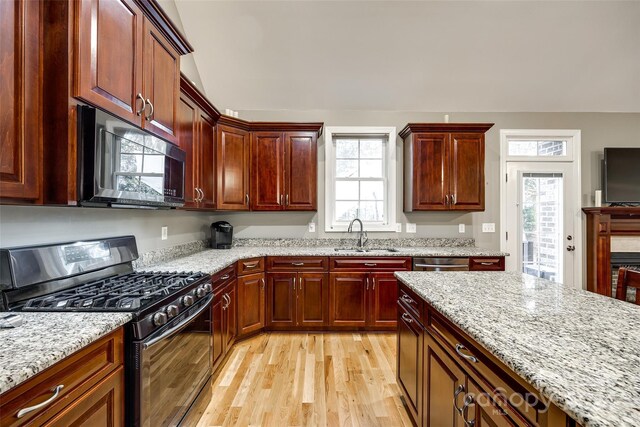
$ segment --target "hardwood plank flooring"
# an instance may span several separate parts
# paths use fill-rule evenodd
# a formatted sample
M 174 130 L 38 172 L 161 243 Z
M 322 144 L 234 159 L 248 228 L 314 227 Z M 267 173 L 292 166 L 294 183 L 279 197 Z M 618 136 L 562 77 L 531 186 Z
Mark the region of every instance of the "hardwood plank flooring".
M 400 398 L 401 393 L 395 378 L 396 354 L 396 335 L 391 333 L 266 333 L 236 344 L 230 356 L 213 384 L 213 396 L 197 427 L 224 426 L 404 426 L 412 425 Z

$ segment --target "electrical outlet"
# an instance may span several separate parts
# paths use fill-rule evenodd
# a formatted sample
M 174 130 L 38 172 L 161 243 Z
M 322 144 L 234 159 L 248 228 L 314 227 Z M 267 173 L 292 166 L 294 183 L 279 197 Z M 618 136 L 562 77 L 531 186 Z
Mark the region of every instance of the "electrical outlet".
M 465 233 L 465 224 L 459 224 L 459 233 Z
M 398 233 L 402 232 L 402 223 L 396 223 L 396 230 L 394 230 Z
M 495 223 L 482 223 L 482 232 L 485 233 L 494 233 L 495 231 Z
M 414 223 L 406 223 L 406 232 L 409 233 L 416 233 L 416 224 Z
M 167 240 L 168 236 L 168 228 L 167 226 L 163 226 L 161 229 L 161 240 Z
M 313 233 L 317 232 L 316 231 L 316 224 L 314 222 L 310 222 L 309 224 L 308 222 L 308 232 Z

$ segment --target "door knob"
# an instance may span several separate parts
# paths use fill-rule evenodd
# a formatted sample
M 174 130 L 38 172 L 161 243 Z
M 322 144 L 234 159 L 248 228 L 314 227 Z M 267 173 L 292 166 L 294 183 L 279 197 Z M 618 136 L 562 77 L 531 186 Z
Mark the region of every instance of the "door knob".
M 576 246 L 570 245 L 566 247 L 567 251 L 575 251 L 575 247 Z

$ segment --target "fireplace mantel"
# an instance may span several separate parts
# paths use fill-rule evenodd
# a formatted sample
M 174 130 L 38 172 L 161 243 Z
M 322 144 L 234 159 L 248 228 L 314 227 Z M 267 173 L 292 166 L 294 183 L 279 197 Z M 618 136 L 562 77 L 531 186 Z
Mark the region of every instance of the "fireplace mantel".
M 640 207 L 605 207 L 597 208 L 582 208 L 587 217 L 587 290 L 612 297 L 611 258 L 611 236 L 640 236 Z

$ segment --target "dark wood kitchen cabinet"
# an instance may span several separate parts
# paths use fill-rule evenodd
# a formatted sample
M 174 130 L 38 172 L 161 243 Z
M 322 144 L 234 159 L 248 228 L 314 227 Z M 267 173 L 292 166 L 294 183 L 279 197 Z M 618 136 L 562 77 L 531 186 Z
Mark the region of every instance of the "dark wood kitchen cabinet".
M 235 265 L 221 271 L 212 277 L 213 290 L 212 313 L 212 319 L 213 333 L 212 337 L 213 345 L 213 360 L 212 364 L 214 372 L 219 367 L 235 341 L 238 332 L 237 313 L 238 306 L 236 286 L 237 284 Z
M 249 211 L 250 207 L 250 184 L 249 180 L 250 166 L 250 133 L 243 122 L 223 115 L 218 122 L 216 128 L 216 166 L 217 176 L 216 209 L 221 210 Z
M 404 212 L 442 210 L 484 211 L 485 197 L 484 191 L 485 134 L 494 124 L 472 124 L 458 123 L 444 124 L 410 123 L 399 133 L 404 141 Z
M 195 209 L 210 210 L 215 208 L 215 122 L 220 114 L 192 84 L 182 74 L 180 101 L 178 111 L 178 120 L 177 145 L 186 152 L 185 167 L 185 209 Z
M 264 270 L 264 257 L 256 258 L 238 261 L 237 265 L 238 273 L 237 289 L 238 293 L 238 337 L 243 337 L 261 331 L 265 326 L 265 306 L 266 282 Z
M 251 154 L 252 162 L 251 210 L 261 210 L 276 211 L 281 210 L 310 211 L 317 210 L 317 138 L 318 130 L 314 132 L 300 132 L 258 131 L 252 132 Z
M 42 85 L 40 77 L 42 72 L 41 49 L 41 36 L 42 8 L 39 2 L 24 0 L 0 2 L 0 76 L 0 97 L 2 104 L 0 111 L 0 199 L 1 203 L 36 203 L 42 199 L 42 138 L 41 126 L 42 114 Z
M 144 11 L 140 3 L 132 0 L 79 0 L 77 4 L 77 26 L 75 38 L 75 71 L 74 96 L 101 108 L 173 142 L 176 138 L 180 81 L 180 55 L 193 51 L 183 39 L 180 43 L 171 43 L 181 38 L 173 29 L 170 39 L 166 37 L 168 26 L 163 26 L 161 32 L 147 16 L 159 16 L 158 11 L 163 14 L 154 2 L 146 3 Z
M 0 425 L 10 427 L 25 425 L 64 426 L 73 425 L 90 427 L 97 426 L 124 426 L 124 342 L 123 328 L 119 329 L 96 341 L 24 382 L 0 395 Z M 17 414 L 22 409 L 33 407 L 50 399 L 48 404 L 28 412 L 18 419 Z
M 424 328 L 409 310 L 401 306 L 398 309 L 397 337 L 398 343 L 396 365 L 397 381 L 406 398 L 406 405 L 414 420 L 420 420 L 422 412 L 422 380 L 423 358 L 422 354 L 423 350 Z M 443 423 L 433 425 L 452 426 L 456 425 Z
M 344 328 L 363 328 L 377 330 L 394 330 L 397 325 L 397 282 L 392 271 L 404 271 L 411 270 L 411 258 L 401 257 L 368 257 L 364 258 L 344 257 L 331 257 L 330 262 L 330 299 L 329 318 L 331 327 Z

